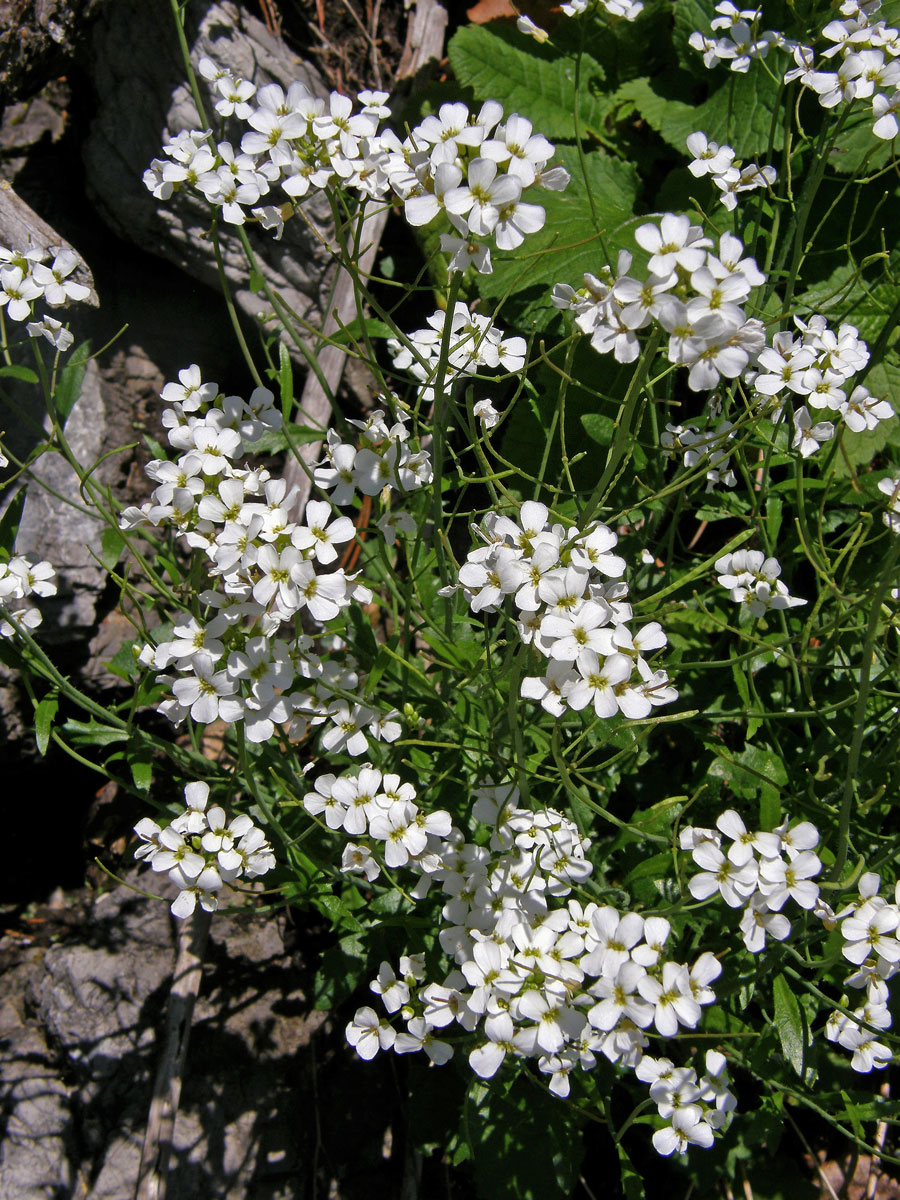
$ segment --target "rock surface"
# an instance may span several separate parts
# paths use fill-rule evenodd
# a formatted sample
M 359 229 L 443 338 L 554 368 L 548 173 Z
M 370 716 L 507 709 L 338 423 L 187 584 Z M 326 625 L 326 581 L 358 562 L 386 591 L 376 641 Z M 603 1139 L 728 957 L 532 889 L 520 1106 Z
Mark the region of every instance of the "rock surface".
M 156 1061 L 156 1031 L 160 1029 L 174 956 L 173 923 L 166 906 L 121 887 L 94 902 L 77 941 L 26 950 L 4 974 L 0 992 L 0 1085 L 7 1126 L 0 1150 L 0 1197 L 4 1200 L 54 1200 L 62 1196 L 90 1196 L 94 1200 L 129 1200 L 133 1196 Z M 188 1056 L 188 1068 L 177 1124 L 167 1200 L 203 1196 L 261 1200 L 298 1195 L 299 1150 L 305 1140 L 291 1102 L 312 1034 L 323 1025 L 325 1015 L 310 1009 L 298 982 L 302 974 L 285 946 L 280 920 L 248 912 L 216 915 Z

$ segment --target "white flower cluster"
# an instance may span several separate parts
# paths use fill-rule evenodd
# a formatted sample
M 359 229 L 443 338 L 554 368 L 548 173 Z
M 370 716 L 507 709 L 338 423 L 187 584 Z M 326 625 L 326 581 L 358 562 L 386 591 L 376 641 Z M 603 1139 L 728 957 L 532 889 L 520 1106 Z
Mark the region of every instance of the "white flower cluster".
M 200 62 L 200 73 L 216 88 L 216 111 L 248 125 L 237 150 L 230 141 L 213 142 L 210 131 L 182 131 L 163 147 L 167 159 L 154 159 L 143 180 L 157 198 L 167 200 L 175 190 L 188 186 L 220 210 L 224 222 L 240 225 L 251 216 L 281 236 L 285 214 L 279 206 L 258 204 L 277 184 L 293 203 L 312 191 L 338 185 L 368 198 L 383 198 L 393 192 L 403 200 L 406 218 L 414 227 L 427 224 L 444 211 L 456 233 L 442 235 L 442 248 L 452 254 L 451 271 L 473 265 L 481 272 L 491 272 L 489 239 L 502 249 L 512 249 L 545 224 L 544 209 L 521 198 L 534 185 L 559 191 L 570 179 L 563 167 L 547 168 L 555 148 L 543 137 L 534 133 L 530 121 L 514 113 L 504 120 L 503 105 L 491 100 L 474 116 L 463 103 L 446 103 L 416 126 L 403 141 L 380 122 L 391 113 L 383 92 L 361 92 L 358 111 L 348 97 L 332 91 L 328 101 L 312 96 L 302 83 L 292 83 L 286 92 L 274 82 L 259 89 L 219 69 L 210 59 Z
M 817 55 L 815 47 L 788 39 L 781 33 L 769 30 L 759 33 L 761 9 L 739 10 L 728 0 L 715 7 L 720 16 L 712 21 L 712 30 L 726 30 L 725 36 L 711 37 L 697 30 L 691 36 L 688 44 L 701 53 L 708 69 L 726 61 L 732 70 L 746 72 L 753 58 L 765 57 L 769 49 L 777 47 L 791 54 L 794 64 L 783 76 L 784 84 L 797 80 L 817 95 L 821 106 L 829 109 L 858 100 L 870 101 L 874 136 L 891 141 L 900 131 L 897 114 L 900 104 L 900 30 L 874 18 L 881 7 L 881 0 L 846 0 L 840 6 L 840 17 L 828 22 L 820 35 L 828 45 Z
M 807 404 L 814 410 L 826 410 L 840 417 L 849 430 L 856 433 L 874 429 L 877 424 L 894 416 L 894 410 L 887 400 L 873 397 L 865 386 L 855 386 L 849 396 L 847 385 L 868 363 L 870 356 L 866 342 L 860 338 L 856 326 L 841 324 L 835 333 L 822 315 L 814 315 L 805 321 L 794 317 L 800 337 L 788 331 L 774 333 L 771 345 L 760 352 L 752 384 L 761 402 L 770 408 L 773 419 L 779 420 L 787 391 L 807 401 L 794 411 L 794 436 L 792 444 L 806 458 L 834 436 L 835 426 L 830 420 L 814 423 Z
M 385 774 L 370 764 L 364 764 L 355 775 L 324 774 L 314 781 L 314 790 L 304 796 L 303 803 L 306 811 L 315 817 L 323 817 L 329 829 L 342 829 L 353 837 L 366 836 L 376 842 L 384 842 L 381 853 L 388 868 L 407 866 L 427 876 L 440 869 L 445 840 L 451 833 L 451 816 L 443 810 L 426 813 L 415 804 L 416 792 L 412 784 L 402 782 L 397 774 Z M 362 873 L 370 883 L 380 875 L 381 867 L 370 847 L 352 842 L 346 846 L 342 859 L 342 872 Z
M 719 574 L 716 582 L 729 590 L 731 600 L 745 606 L 753 617 L 763 617 L 770 611 L 783 610 L 806 604 L 806 599 L 791 596 L 786 586 L 780 579 L 781 567 L 776 559 L 764 555 L 761 551 L 741 549 L 733 553 L 724 555 L 715 561 L 715 569 Z
M 729 146 L 710 141 L 702 131 L 696 131 L 686 138 L 687 148 L 694 157 L 687 169 L 697 178 L 709 175 L 713 184 L 720 192 L 720 201 L 729 212 L 735 210 L 738 194 L 762 187 L 771 187 L 777 177 L 775 169 L 770 166 L 759 167 L 756 163 L 743 164 L 735 161 L 735 150 Z
M 633 21 L 640 15 L 644 7 L 642 0 L 568 0 L 560 5 L 560 11 L 565 15 L 571 17 L 581 16 L 587 12 L 603 13 L 614 21 L 618 20 Z M 517 17 L 517 27 L 519 31 L 530 36 L 540 43 L 547 41 L 550 34 L 524 13 Z
M 141 819 L 134 829 L 142 843 L 135 852 L 135 859 L 146 861 L 155 872 L 167 872 L 170 879 L 180 890 L 170 909 L 175 916 L 184 919 L 193 913 L 198 902 L 204 911 L 213 912 L 218 908 L 218 893 L 224 885 L 242 877 L 250 879 L 263 875 L 275 866 L 275 857 L 263 831 L 247 815 L 236 815 L 228 823 L 225 812 L 219 805 L 208 808 L 209 786 L 199 781 L 185 785 L 185 811 L 164 827 L 149 818 Z
M 900 883 L 895 887 L 894 904 L 878 895 L 881 879 L 875 872 L 864 873 L 859 882 L 859 902 L 840 912 L 843 956 L 858 969 L 845 980 L 845 985 L 866 990 L 866 1002 L 850 1014 L 836 1009 L 826 1025 L 826 1037 L 853 1052 L 851 1068 L 864 1074 L 888 1066 L 894 1057 L 890 1048 L 877 1040 L 877 1032 L 890 1028 L 892 1021 L 888 1006 L 889 996 L 888 982 L 900 969 Z M 842 1003 L 847 1006 L 846 995 Z
M 282 422 L 269 389 L 257 388 L 248 400 L 219 394 L 216 383 L 203 383 L 198 365 L 179 372 L 179 383 L 168 383 L 161 394 L 172 405 L 162 414 L 170 444 L 182 452 L 176 461 L 154 460 L 145 469 L 158 484 L 149 503 L 123 511 L 122 528 L 169 523 L 193 550 L 203 552 L 213 585 L 198 596 L 207 614 L 182 615 L 169 638 L 143 648 L 139 662 L 160 672 L 173 667 L 179 674 L 159 676 L 173 692 L 158 708 L 175 724 L 189 716 L 197 722 L 242 722 L 251 742 L 267 741 L 292 716 L 291 736 L 301 736 L 307 725 L 326 725 L 322 746 L 359 755 L 369 745 L 365 731 L 376 739 L 393 740 L 401 734 L 396 712 L 382 713 L 351 698 L 361 681 L 351 656 L 324 658 L 309 635 L 295 630 L 295 618 L 302 612 L 318 625 L 333 620 L 353 602 L 369 603 L 373 594 L 338 566 L 338 546 L 353 540 L 356 527 L 348 517 L 335 518 L 328 501 L 309 501 L 303 525 L 289 519 L 290 498 L 284 481 L 270 478 L 268 471 L 236 465 L 246 442 L 254 442 L 265 429 L 277 429 Z M 381 413 L 372 415 L 372 429 L 384 421 Z M 292 691 L 298 677 L 303 691 Z M 344 650 L 339 639 L 332 649 Z
M 38 608 L 22 602 L 32 595 L 46 597 L 57 593 L 56 576 L 53 566 L 47 561 L 36 562 L 24 555 L 15 555 L 6 562 L 0 562 L 0 603 L 8 616 L 20 626 L 32 631 L 41 624 L 42 616 Z M 0 615 L 0 637 L 9 638 L 14 636 L 17 627 Z
M 32 316 L 35 303 L 40 300 L 52 308 L 61 307 L 70 301 L 82 301 L 90 295 L 90 289 L 70 278 L 80 261 L 76 253 L 70 249 L 60 246 L 46 248 L 39 245 L 30 245 L 25 251 L 16 251 L 0 245 L 0 309 L 4 309 L 11 320 L 18 322 L 27 321 Z M 46 314 L 38 320 L 29 321 L 25 328 L 30 338 L 42 336 L 61 352 L 67 350 L 73 343 L 73 336 L 59 321 Z
M 396 491 L 403 496 L 429 483 L 433 475 L 431 457 L 427 451 L 410 449 L 406 415 L 401 412 L 399 420 L 389 426 L 384 411 L 375 409 L 365 421 L 349 420 L 361 432 L 358 445 L 342 442 L 337 432 L 330 428 L 326 436 L 325 457 L 315 468 L 314 481 L 317 486 L 331 493 L 331 501 L 339 507 L 353 503 L 357 489 L 365 496 L 372 497 Z M 391 542 L 390 531 L 397 528 L 409 533 L 411 517 L 396 510 L 389 510 L 379 522 L 379 526 Z
M 874 136 L 889 141 L 896 137 L 899 129 L 897 114 L 900 109 L 900 62 L 895 61 L 900 53 L 900 30 L 874 18 L 881 6 L 881 0 L 848 0 L 840 6 L 841 18 L 830 21 L 822 31 L 822 37 L 832 44 L 817 57 L 813 47 L 800 44 L 791 47 L 795 66 L 783 76 L 786 83 L 796 79 L 817 94 L 820 104 L 827 109 L 861 100 L 870 101 Z M 838 55 L 841 59 L 836 71 L 829 68 L 835 65 Z
M 469 1034 L 481 1027 L 480 1039 L 467 1058 L 474 1072 L 485 1080 L 494 1076 L 506 1057 L 536 1060 L 555 1095 L 568 1096 L 573 1069 L 592 1070 L 599 1054 L 656 1086 L 652 1093 L 665 1118 L 683 1104 L 692 1104 L 709 1129 L 719 1127 L 735 1104 L 724 1085 L 724 1062 L 715 1061 L 714 1079 L 698 1080 L 690 1070 L 667 1075 L 664 1062 L 643 1057 L 651 1027 L 663 1038 L 697 1026 L 703 1006 L 715 1001 L 711 984 L 722 971 L 714 955 L 703 952 L 691 966 L 667 959 L 665 949 L 671 930 L 668 920 L 567 898 L 593 871 L 585 855 L 590 845 L 568 818 L 551 809 L 532 811 L 519 807 L 516 787 L 487 785 L 477 790 L 473 817 L 493 827 L 488 847 L 465 842 L 445 813 L 437 813 L 447 831 L 425 847 L 426 825 L 404 815 L 400 827 L 418 827 L 419 858 L 409 853 L 409 863 L 440 884 L 445 898 L 440 945 L 456 964 L 441 984 L 425 982 L 423 955 L 402 958 L 398 975 L 386 961 L 370 987 L 381 998 L 387 1017 L 367 1006 L 359 1010 L 347 1029 L 348 1040 L 365 1059 L 389 1047 L 400 1053 L 423 1050 L 436 1064 L 448 1061 L 454 1048 L 435 1033 L 456 1024 Z M 347 783 L 333 824 L 362 826 L 363 819 L 352 816 L 357 787 L 367 790 L 362 816 L 390 848 L 388 826 L 374 773 L 361 784 Z M 328 812 L 327 800 L 341 783 L 328 776 L 324 790 L 304 800 L 310 810 Z M 402 832 L 396 836 L 398 866 L 408 856 Z M 399 1033 L 389 1019 L 398 1013 L 406 1028 Z
M 643 656 L 666 645 L 666 636 L 658 622 L 651 622 L 633 634 L 627 625 L 633 618 L 626 582 L 618 581 L 625 571 L 625 560 L 612 552 L 618 537 L 602 523 L 589 526 L 583 533 L 551 522 L 548 507 L 532 500 L 522 505 L 516 520 L 491 512 L 474 531 L 485 544 L 471 551 L 459 571 L 458 584 L 440 591 L 444 596 L 461 587 L 472 612 L 495 612 L 510 595 L 519 613 L 517 628 L 524 644 L 533 645 L 549 662 L 545 676 L 523 678 L 520 695 L 539 701 L 545 710 L 558 717 L 568 709 L 579 711 L 591 704 L 598 717 L 609 718 L 620 712 L 634 719 L 647 717 L 654 707 L 678 698 L 664 670 L 654 670 Z
M 893 905 L 878 895 L 881 879 L 876 873 L 865 873 L 859 881 L 859 901 L 836 913 L 821 899 L 819 886 L 813 880 L 823 867 L 814 851 L 820 836 L 812 822 L 803 821 L 791 827 L 787 819 L 772 832 L 748 830 L 738 812 L 728 809 L 718 817 L 715 829 L 688 827 L 681 831 L 680 844 L 703 870 L 692 876 L 687 885 L 692 896 L 701 902 L 719 894 L 729 907 L 744 909 L 739 927 L 745 946 L 752 953 L 762 953 L 768 936 L 782 942 L 791 934 L 792 924 L 782 910 L 790 898 L 831 930 L 840 922 L 843 956 L 858 969 L 845 980 L 845 985 L 866 990 L 866 1003 L 850 1013 L 837 1009 L 827 1021 L 826 1037 L 853 1052 L 852 1069 L 863 1073 L 889 1065 L 893 1057 L 890 1049 L 876 1040 L 877 1031 L 891 1027 L 887 982 L 900 971 L 900 886 L 896 885 Z M 725 847 L 722 835 L 731 840 Z
M 444 212 L 455 232 L 441 235 L 441 250 L 452 255 L 449 270 L 460 271 L 472 266 L 481 273 L 492 272 L 489 239 L 502 251 L 520 246 L 527 234 L 539 231 L 545 223 L 545 209 L 521 199 L 533 186 L 562 191 L 570 180 L 563 167 L 547 168 L 555 147 L 541 135 L 534 133 L 531 121 L 512 113 L 503 124 L 503 108 L 497 101 L 488 101 L 473 119 L 463 103 L 444 103 L 436 115 L 427 116 L 409 135 L 414 152 L 406 151 L 407 172 L 395 168 L 390 177 L 391 186 L 403 198 L 406 221 L 415 228 L 426 225 Z
M 672 1123 L 654 1132 L 652 1140 L 654 1147 L 662 1156 L 670 1156 L 674 1151 L 684 1155 L 692 1145 L 708 1148 L 714 1143 L 713 1130 L 722 1128 L 731 1112 L 736 1108 L 736 1099 L 728 1087 L 727 1060 L 721 1052 L 711 1049 L 705 1055 L 706 1075 L 699 1079 L 692 1067 L 677 1067 L 667 1058 L 654 1059 L 645 1055 L 635 1070 L 636 1077 L 649 1084 L 650 1096 L 657 1103 L 659 1115 Z
M 792 926 L 781 910 L 789 899 L 826 922 L 834 921 L 834 913 L 819 897 L 819 888 L 812 878 L 821 872 L 822 863 L 813 850 L 819 843 L 819 832 L 806 820 L 790 828 L 788 819 L 772 832 L 750 831 L 736 810 L 728 809 L 718 817 L 715 830 L 689 826 L 680 832 L 681 849 L 691 851 L 694 862 L 704 870 L 689 879 L 688 888 L 695 900 L 707 900 L 718 893 L 730 908 L 744 907 L 740 928 L 744 944 L 751 953 L 761 953 L 765 947 L 767 935 L 779 940 L 788 938 Z M 731 841 L 724 848 L 722 834 Z
M 689 39 L 689 46 L 703 55 L 704 66 L 711 69 L 721 63 L 727 63 L 732 71 L 746 74 L 753 59 L 766 57 L 770 49 L 776 47 L 791 50 L 797 44 L 787 41 L 782 33 L 770 30 L 760 31 L 761 8 L 740 10 L 729 0 L 721 0 L 714 9 L 720 15 L 711 21 L 711 29 L 721 36 L 711 37 L 699 31 L 693 32 Z
M 419 398 L 429 403 L 434 400 L 436 387 L 446 389 L 458 378 L 474 376 L 481 369 L 504 369 L 509 372 L 518 372 L 524 367 L 527 343 L 523 337 L 507 337 L 487 316 L 471 312 L 465 302 L 457 301 L 447 329 L 447 312 L 439 309 L 427 319 L 427 328 L 414 331 L 403 346 L 397 339 L 389 339 L 387 345 L 395 368 L 409 372 L 420 384 Z M 446 371 L 443 381 L 437 378 L 443 340 L 448 337 L 448 351 Z
M 710 239 L 684 215 L 665 213 L 658 224 L 648 222 L 635 229 L 635 240 L 649 255 L 649 276 L 642 281 L 629 275 L 633 255 L 620 251 L 615 274 L 608 266 L 598 277 L 585 273 L 584 287 L 577 292 L 568 284 L 557 284 L 553 290 L 553 305 L 574 312 L 576 326 L 589 337 L 597 353 L 613 353 L 617 362 L 633 362 L 640 353 L 639 331 L 655 323 L 668 335 L 668 361 L 689 367 L 688 385 L 695 392 L 714 388 L 722 377 L 730 380 L 741 375 L 765 345 L 765 329 L 759 320 L 747 317 L 742 306 L 753 288 L 766 281 L 752 257 L 744 257 L 743 243 L 731 233 L 720 236 L 717 255 Z

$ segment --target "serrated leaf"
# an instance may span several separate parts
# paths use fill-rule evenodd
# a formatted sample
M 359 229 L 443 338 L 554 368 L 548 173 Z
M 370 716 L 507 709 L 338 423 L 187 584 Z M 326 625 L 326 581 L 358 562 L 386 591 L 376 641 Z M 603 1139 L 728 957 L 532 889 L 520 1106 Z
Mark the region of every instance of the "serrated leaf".
M 30 384 L 36 384 L 40 381 L 37 374 L 33 369 L 22 366 L 12 364 L 0 367 L 0 378 L 12 378 Z
M 808 1035 L 799 1004 L 784 974 L 779 974 L 773 980 L 774 1024 L 780 1040 L 783 1054 L 786 1059 L 800 1078 L 804 1078 L 807 1041 Z
M 449 42 L 448 53 L 452 68 L 459 82 L 472 88 L 478 100 L 496 99 L 502 103 L 507 113 L 520 112 L 533 122 L 535 130 L 550 138 L 570 138 L 574 136 L 575 82 L 575 61 L 571 58 L 562 58 L 512 30 L 468 26 L 460 29 Z M 578 109 L 581 127 L 585 133 L 600 132 L 611 107 L 610 98 L 599 91 L 604 75 L 601 65 L 587 54 L 582 56 Z
M 46 697 L 40 701 L 35 710 L 35 722 L 36 742 L 39 753 L 44 756 L 47 750 L 51 734 L 53 721 L 58 710 L 58 697 L 56 695 Z
M 73 719 L 68 719 L 62 727 L 63 732 L 77 745 L 105 746 L 128 740 L 128 731 L 121 729 L 117 729 L 94 722 L 83 722 Z
M 623 85 L 616 94 L 616 101 L 628 100 L 633 103 L 645 121 L 676 149 L 687 155 L 686 139 L 693 132 L 703 130 L 711 140 L 734 145 L 739 156 L 744 159 L 764 153 L 768 149 L 774 109 L 779 96 L 779 85 L 767 73 L 750 71 L 746 75 L 733 73 L 700 105 L 686 103 L 673 92 L 663 92 L 664 83 L 657 83 L 657 91 L 648 78 L 635 79 Z M 782 125 L 776 122 L 775 149 L 781 148 L 783 140 Z
M 85 341 L 78 345 L 72 352 L 66 365 L 60 373 L 54 395 L 54 401 L 59 424 L 63 426 L 80 395 L 84 378 L 91 353 L 91 341 Z

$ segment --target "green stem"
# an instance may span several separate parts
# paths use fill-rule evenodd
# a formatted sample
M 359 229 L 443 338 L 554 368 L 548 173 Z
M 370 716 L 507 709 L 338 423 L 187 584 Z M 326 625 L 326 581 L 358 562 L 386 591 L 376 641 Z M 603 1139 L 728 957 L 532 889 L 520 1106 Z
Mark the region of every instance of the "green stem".
M 860 760 L 866 728 L 866 710 L 870 689 L 874 647 L 877 636 L 883 599 L 888 589 L 895 581 L 897 560 L 900 555 L 900 538 L 895 536 L 886 558 L 884 566 L 873 596 L 862 653 L 856 703 L 854 713 L 854 729 L 848 757 L 838 824 L 838 838 L 833 865 L 828 877 L 833 880 L 839 879 L 846 863 L 848 852 L 851 822 Z
M 603 501 L 605 490 L 625 455 L 627 447 L 632 435 L 632 426 L 643 386 L 651 363 L 655 357 L 662 334 L 661 328 L 656 327 L 650 337 L 630 382 L 616 421 L 616 434 L 602 475 L 580 515 L 579 523 L 582 529 L 586 527 Z

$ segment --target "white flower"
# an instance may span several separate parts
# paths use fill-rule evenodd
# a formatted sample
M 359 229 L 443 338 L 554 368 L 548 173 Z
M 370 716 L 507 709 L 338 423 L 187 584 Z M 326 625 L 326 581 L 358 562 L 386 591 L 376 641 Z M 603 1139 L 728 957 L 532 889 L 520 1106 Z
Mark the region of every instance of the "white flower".
M 802 457 L 806 458 L 813 454 L 823 442 L 830 440 L 834 435 L 834 425 L 830 422 L 820 422 L 813 425 L 809 411 L 806 406 L 802 406 L 794 412 L 794 421 L 795 435 L 792 442 L 792 447 L 800 450 Z
M 714 1138 L 713 1131 L 707 1122 L 703 1120 L 702 1109 L 697 1105 L 688 1105 L 675 1111 L 672 1115 L 672 1124 L 656 1131 L 652 1138 L 653 1145 L 659 1154 L 667 1156 L 676 1151 L 681 1154 L 685 1154 L 692 1144 L 707 1148 L 713 1145 Z
M 346 1028 L 346 1038 L 350 1045 L 354 1047 L 362 1059 L 371 1060 L 379 1051 L 391 1048 L 396 1040 L 396 1032 L 386 1020 L 380 1019 L 375 1011 L 369 1007 L 362 1007 L 357 1012 L 353 1020 Z

